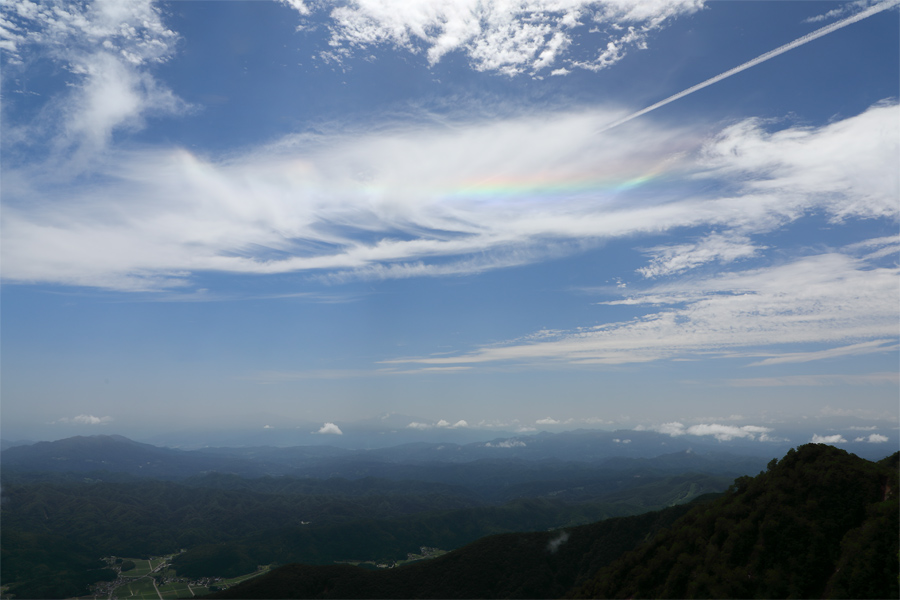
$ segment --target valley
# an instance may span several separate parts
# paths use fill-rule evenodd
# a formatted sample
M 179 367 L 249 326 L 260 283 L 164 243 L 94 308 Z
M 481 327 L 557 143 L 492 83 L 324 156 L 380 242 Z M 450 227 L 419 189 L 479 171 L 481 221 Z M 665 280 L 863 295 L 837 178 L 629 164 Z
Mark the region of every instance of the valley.
M 2 454 L 2 580 L 4 598 L 184 598 L 229 593 L 233 587 L 248 597 L 320 597 L 379 597 L 455 597 L 471 597 L 556 597 L 573 591 L 629 552 L 639 550 L 688 514 L 720 504 L 772 469 L 779 460 L 724 452 L 687 450 L 644 457 L 611 456 L 603 451 L 603 435 L 584 435 L 573 440 L 544 438 L 545 446 L 556 450 L 537 457 L 483 458 L 474 447 L 453 452 L 471 454 L 472 460 L 422 460 L 433 447 L 389 448 L 379 452 L 324 457 L 321 449 L 224 449 L 190 453 L 140 444 L 121 437 L 75 438 L 7 449 Z M 881 493 L 842 502 L 856 502 L 855 519 L 840 526 L 841 536 L 864 522 L 873 498 L 896 503 L 896 472 L 825 445 L 807 445 L 852 472 L 853 486 L 870 489 L 853 478 L 875 478 L 882 482 Z M 258 582 L 296 577 L 299 568 L 305 584 L 289 589 Z M 810 500 L 787 500 L 793 492 L 787 489 L 778 502 L 809 504 Z M 562 558 L 574 552 L 583 557 L 566 567 Z M 652 454 L 653 436 L 645 436 L 645 452 Z M 496 582 L 490 573 L 508 573 Z M 580 451 L 587 461 L 569 458 Z

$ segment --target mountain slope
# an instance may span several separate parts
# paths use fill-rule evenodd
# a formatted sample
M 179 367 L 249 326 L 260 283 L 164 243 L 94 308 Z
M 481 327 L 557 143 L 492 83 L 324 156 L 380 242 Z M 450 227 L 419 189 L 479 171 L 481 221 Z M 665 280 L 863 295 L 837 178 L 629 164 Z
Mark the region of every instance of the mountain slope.
M 289 565 L 213 596 L 224 598 L 424 598 L 481 597 L 486 598 L 633 597 L 898 597 L 898 486 L 897 455 L 875 464 L 833 447 L 810 444 L 789 452 L 781 461 L 771 460 L 768 470 L 753 478 L 739 477 L 728 493 L 715 500 L 633 517 L 610 520 L 562 531 L 491 536 L 434 560 L 386 571 L 372 572 L 347 566 Z
M 642 542 L 645 537 L 669 525 L 691 509 L 684 505 L 636 516 L 617 518 L 564 530 L 516 534 L 501 534 L 483 538 L 459 550 L 431 560 L 389 570 L 371 571 L 345 565 L 319 566 L 287 565 L 243 584 L 211 596 L 217 598 L 391 598 L 558 597 L 627 550 Z
M 574 593 L 575 597 L 625 598 L 794 597 L 854 597 L 885 598 L 898 596 L 898 542 L 900 523 L 898 518 L 897 469 L 890 459 L 873 464 L 832 446 L 810 444 L 789 452 L 780 462 L 772 461 L 767 471 L 754 478 L 739 477 L 729 494 L 704 509 L 695 509 L 669 530 L 658 536 L 653 542 L 619 559 Z

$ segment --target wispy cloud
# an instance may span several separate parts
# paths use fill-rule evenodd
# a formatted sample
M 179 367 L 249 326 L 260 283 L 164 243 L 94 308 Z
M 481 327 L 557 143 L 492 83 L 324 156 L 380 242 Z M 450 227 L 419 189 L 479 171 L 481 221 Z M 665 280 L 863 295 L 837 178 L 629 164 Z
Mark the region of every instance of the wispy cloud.
M 468 428 L 470 424 L 465 420 L 458 420 L 455 424 L 443 419 L 433 423 L 412 422 L 407 425 L 407 428 L 422 430 L 437 428 L 453 429 L 462 428 Z
M 611 304 L 658 304 L 681 305 L 634 320 L 551 334 L 532 340 L 490 346 L 457 356 L 426 357 L 396 361 L 438 365 L 541 361 L 552 360 L 576 365 L 637 363 L 695 355 L 727 357 L 732 349 L 803 343 L 829 344 L 837 340 L 883 339 L 884 332 L 895 328 L 898 319 L 897 288 L 900 271 L 896 268 L 874 268 L 865 262 L 837 253 L 812 256 L 774 267 L 735 272 L 707 278 L 658 286 Z
M 794 375 L 790 376 L 737 379 L 728 380 L 728 384 L 735 387 L 771 387 L 794 386 L 820 386 L 843 385 L 880 385 L 891 384 L 896 385 L 900 384 L 900 374 L 893 372 L 881 372 L 859 375 L 839 374 Z
M 848 13 L 859 11 L 875 4 L 879 3 L 880 0 L 857 0 L 843 4 L 822 14 L 807 18 L 803 22 L 810 23 L 817 23 L 833 19 L 842 17 Z
M 750 364 L 749 366 L 762 366 L 789 363 L 801 363 L 840 357 L 866 354 L 896 350 L 898 346 L 895 340 L 875 340 L 871 341 L 818 351 L 810 352 L 788 353 L 782 354 L 756 362 Z
M 768 435 L 773 429 L 766 427 L 753 425 L 737 426 L 713 423 L 709 424 L 698 424 L 687 427 L 679 422 L 670 422 L 652 427 L 639 427 L 635 430 L 650 430 L 676 437 L 685 435 L 706 436 L 712 436 L 721 441 L 729 441 L 736 438 L 744 438 L 753 440 L 766 441 L 777 441 Z
M 59 159 L 76 170 L 85 169 L 95 160 L 94 155 L 105 149 L 114 131 L 140 129 L 148 115 L 180 112 L 187 106 L 152 75 L 148 67 L 168 60 L 174 53 L 178 35 L 164 24 L 159 10 L 152 1 L 72 3 L 58 0 L 37 3 L 26 0 L 15 0 L 5 3 L 0 38 L 10 60 L 6 67 L 7 73 L 27 68 L 34 55 L 48 57 L 75 77 L 68 90 L 44 107 L 42 118 L 29 125 L 13 126 L 4 122 L 4 134 L 7 144 L 33 145 L 35 141 L 48 142 L 53 154 L 53 168 L 60 169 Z M 9 79 L 4 79 L 4 87 L 9 87 Z
M 679 128 L 639 122 L 599 136 L 593 132 L 614 113 L 604 110 L 439 127 L 406 128 L 349 136 L 296 137 L 225 160 L 210 160 L 179 150 L 121 152 L 98 163 L 98 177 L 63 187 L 45 184 L 37 172 L 4 168 L 3 276 L 7 281 L 46 282 L 134 291 L 169 289 L 189 285 L 193 273 L 276 274 L 304 272 L 332 277 L 395 277 L 461 275 L 567 255 L 604 240 L 704 226 L 716 231 L 682 252 L 661 250 L 645 273 L 661 275 L 712 262 L 724 264 L 759 252 L 750 236 L 771 231 L 814 210 L 836 219 L 897 216 L 897 105 L 876 105 L 861 115 L 814 129 L 796 127 L 769 134 L 754 120 L 730 126 L 708 143 Z M 698 181 L 740 180 L 735 194 L 704 196 Z M 129 211 L 121 211 L 121 197 L 129 197 Z
M 666 276 L 683 272 L 713 261 L 725 264 L 741 259 L 755 257 L 762 248 L 758 247 L 745 236 L 741 235 L 724 236 L 718 233 L 713 233 L 695 243 L 649 248 L 645 252 L 652 257 L 650 264 L 636 271 L 646 278 Z
M 881 443 L 889 441 L 888 437 L 877 433 L 873 433 L 868 436 L 864 436 L 858 437 L 853 440 L 856 442 Z
M 105 425 L 112 422 L 113 418 L 109 416 L 98 417 L 93 415 L 85 414 L 80 414 L 74 417 L 62 417 L 55 422 L 60 423 L 68 423 L 80 425 Z

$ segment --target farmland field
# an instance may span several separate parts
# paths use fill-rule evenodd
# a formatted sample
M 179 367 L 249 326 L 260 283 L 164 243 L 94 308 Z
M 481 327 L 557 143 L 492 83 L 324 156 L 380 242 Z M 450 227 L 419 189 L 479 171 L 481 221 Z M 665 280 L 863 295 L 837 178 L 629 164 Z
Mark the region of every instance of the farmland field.
M 121 573 L 122 577 L 133 578 L 139 578 L 147 575 L 152 571 L 151 562 L 146 559 L 131 559 L 127 558 L 123 560 L 134 562 L 135 568 Z
M 186 583 L 172 583 L 160 585 L 158 587 L 160 594 L 165 600 L 184 598 L 190 598 L 195 595 L 199 595 L 206 592 L 206 588 L 197 587 L 193 593 L 192 592 L 190 586 Z
M 122 599 L 128 598 L 136 600 L 158 600 L 159 596 L 154 588 L 153 583 L 150 579 L 142 579 L 116 589 L 116 595 Z

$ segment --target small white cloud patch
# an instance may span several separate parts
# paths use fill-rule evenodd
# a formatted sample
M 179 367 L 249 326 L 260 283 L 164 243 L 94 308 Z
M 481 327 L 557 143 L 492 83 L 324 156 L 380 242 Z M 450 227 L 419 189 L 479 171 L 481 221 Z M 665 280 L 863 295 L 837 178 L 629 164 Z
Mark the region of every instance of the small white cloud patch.
M 504 448 L 525 447 L 527 443 L 517 440 L 506 440 L 493 444 L 489 442 L 485 444 L 485 447 Z
M 559 547 L 566 542 L 569 538 L 568 532 L 562 532 L 560 535 L 553 539 L 548 543 L 547 550 L 551 553 L 556 553 Z
M 821 436 L 817 434 L 814 434 L 811 439 L 811 443 L 827 444 L 846 443 L 847 441 L 842 435 L 838 434 L 831 435 L 827 436 Z
M 889 438 L 881 434 L 873 433 L 868 436 L 864 436 L 858 437 L 853 440 L 856 442 L 881 443 L 887 442 Z
M 339 427 L 335 424 L 331 422 L 327 422 L 315 433 L 322 434 L 343 435 L 343 433 Z
M 71 418 L 65 417 L 58 419 L 57 422 L 62 423 L 69 423 L 85 425 L 102 425 L 113 421 L 113 417 L 109 416 L 98 417 L 93 415 L 84 414 L 80 414 Z
M 538 420 L 536 422 L 537 425 L 557 425 L 561 422 L 557 420 L 550 417 L 546 417 Z
M 671 275 L 680 273 L 714 261 L 724 264 L 730 263 L 740 259 L 755 257 L 761 248 L 756 246 L 745 236 L 737 234 L 723 235 L 718 233 L 714 233 L 695 243 L 651 248 L 646 251 L 652 256 L 650 264 L 637 270 L 644 278 L 651 278 Z
M 729 441 L 736 438 L 744 438 L 755 440 L 759 436 L 759 441 L 776 441 L 767 435 L 774 430 L 770 428 L 752 425 L 736 426 L 713 423 L 714 424 L 698 424 L 686 428 L 681 422 L 671 422 L 649 429 L 675 437 L 683 435 L 712 436 L 721 441 Z

